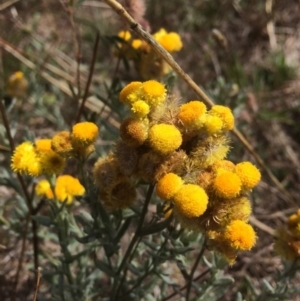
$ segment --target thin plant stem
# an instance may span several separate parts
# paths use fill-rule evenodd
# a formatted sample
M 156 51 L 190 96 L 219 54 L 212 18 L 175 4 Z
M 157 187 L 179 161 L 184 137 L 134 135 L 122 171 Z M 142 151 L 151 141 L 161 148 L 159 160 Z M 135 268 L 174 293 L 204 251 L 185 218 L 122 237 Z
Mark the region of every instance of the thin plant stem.
M 115 0 L 104 0 L 106 4 L 110 6 L 116 13 L 120 15 L 135 33 L 153 47 L 153 48 L 173 69 L 187 84 L 206 105 L 210 107 L 214 105 L 214 103 L 211 98 L 207 95 L 205 91 L 196 84 L 187 73 L 186 74 L 179 65 L 173 58 L 149 33 L 144 30 L 140 24 L 136 22 L 119 2 Z M 244 136 L 237 128 L 233 128 L 232 132 L 239 140 L 253 157 L 257 162 L 265 171 L 273 183 L 284 195 L 287 201 L 291 204 L 296 205 L 296 203 L 291 195 L 283 186 L 274 175 L 264 162 L 263 160 Z
M 87 99 L 90 87 L 92 80 L 93 75 L 95 67 L 98 49 L 99 44 L 100 36 L 99 32 L 97 31 L 93 52 L 93 55 L 91 64 L 89 72 L 88 78 L 85 89 L 84 94 L 82 99 L 81 104 L 78 110 L 77 115 L 75 119 L 75 123 L 78 123 L 82 114 L 84 109 L 85 103 Z
M 155 268 L 154 264 L 157 259 L 157 258 L 160 253 L 164 248 L 166 245 L 168 241 L 168 236 L 164 241 L 162 245 L 160 247 L 156 254 L 156 256 L 154 256 L 154 260 L 153 261 L 146 270 L 143 276 L 140 277 L 140 278 L 135 285 L 126 292 L 120 297 L 116 300 L 122 300 L 132 292 L 133 292 L 135 288 L 139 287 L 147 276 L 151 274 L 155 269 Z M 153 266 L 152 268 L 150 267 Z M 118 298 L 118 295 L 117 296 Z
M 135 248 L 136 244 L 140 237 L 140 232 L 142 228 L 144 221 L 146 215 L 148 210 L 148 206 L 150 202 L 154 189 L 155 186 L 152 184 L 150 184 L 147 193 L 143 207 L 139 221 L 139 222 L 134 235 L 130 243 L 119 267 L 116 273 L 116 276 L 120 275 L 120 274 L 124 269 L 126 265 L 129 258 L 130 258 L 131 254 Z M 116 277 L 115 279 L 114 285 L 113 287 L 111 300 L 116 300 L 116 295 L 119 291 L 120 286 L 119 282 Z
M 26 246 L 26 238 L 28 230 L 28 226 L 30 218 L 30 212 L 28 212 L 26 218 L 24 231 L 22 239 L 21 253 L 20 256 L 18 263 L 17 271 L 15 277 L 14 283 L 15 287 L 15 292 L 17 291 L 17 287 L 20 273 L 21 270 Z
M 40 266 L 37 271 L 37 279 L 35 292 L 33 301 L 36 301 L 37 299 L 37 297 L 40 285 L 41 274 L 40 269 L 41 271 Z
M 193 281 L 194 274 L 196 270 L 201 259 L 202 258 L 206 248 L 206 242 L 205 237 L 200 251 L 192 268 L 189 276 L 189 280 L 187 284 L 186 297 L 186 301 L 189 301 L 189 298 L 192 285 Z
M 193 282 L 195 282 L 202 278 L 203 277 L 209 272 L 210 272 L 211 269 L 209 268 L 207 269 L 199 275 L 193 279 Z M 178 294 L 179 293 L 175 291 L 175 292 L 169 295 L 160 301 L 166 301 L 170 299 Z M 187 284 L 186 284 L 183 286 L 178 290 L 182 291 L 187 288 Z
M 15 146 L 11 133 L 9 123 L 6 112 L 5 107 L 2 100 L 2 96 L 0 93 L 0 109 L 3 122 L 4 126 L 6 130 L 6 133 L 10 146 L 12 153 L 15 148 Z M 32 218 L 31 222 L 32 224 L 33 240 L 34 262 L 34 268 L 36 272 L 38 268 L 38 244 L 37 227 L 37 223 Z M 33 210 L 32 199 L 29 194 L 28 190 L 23 177 L 21 174 L 17 173 L 17 177 L 19 181 L 22 188 L 29 211 L 29 212 L 32 217 L 33 214 Z M 17 287 L 18 283 L 18 275 L 17 273 L 15 280 L 15 287 Z M 22 264 L 23 256 L 22 253 L 18 265 L 21 266 Z M 26 239 L 27 233 L 24 233 L 24 235 L 23 239 Z
M 148 208 L 149 203 L 151 199 L 154 189 L 154 185 L 151 184 L 148 189 L 146 197 L 137 228 L 129 246 L 118 269 L 117 274 L 118 275 L 120 274 L 127 262 L 128 258 L 129 258 L 134 247 L 139 237 L 140 233 L 140 231 L 142 228 L 144 221 Z

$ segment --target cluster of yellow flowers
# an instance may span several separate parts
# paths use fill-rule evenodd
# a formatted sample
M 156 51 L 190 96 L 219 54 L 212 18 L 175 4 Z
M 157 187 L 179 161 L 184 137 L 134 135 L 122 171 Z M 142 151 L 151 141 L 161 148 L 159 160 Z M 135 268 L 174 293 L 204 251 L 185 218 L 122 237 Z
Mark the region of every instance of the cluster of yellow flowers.
M 286 227 L 282 227 L 277 230 L 277 238 L 275 244 L 275 248 L 278 253 L 284 258 L 290 260 L 295 260 L 300 258 L 300 208 L 296 213 L 291 215 L 288 219 Z
M 149 79 L 158 78 L 164 75 L 169 73 L 171 70 L 170 66 L 159 56 L 156 53 L 152 47 L 144 41 L 139 39 L 133 39 L 129 31 L 121 31 L 117 36 L 124 41 L 122 44 L 118 42 L 118 50 L 117 55 L 124 56 L 127 60 L 131 60 L 133 61 L 138 72 L 142 79 L 146 80 Z M 157 32 L 153 34 L 153 38 L 167 51 L 171 53 L 180 51 L 182 47 L 182 42 L 180 37 L 177 33 L 173 32 L 168 32 L 162 28 Z
M 251 213 L 251 204 L 246 195 L 259 183 L 261 175 L 259 171 L 251 162 L 234 163 L 225 159 L 229 149 L 229 140 L 226 135 L 234 126 L 234 118 L 230 109 L 216 104 L 209 111 L 204 103 L 198 100 L 194 100 L 180 106 L 173 96 L 168 96 L 164 85 L 154 80 L 143 82 L 133 82 L 124 87 L 120 94 L 120 101 L 130 107 L 132 114 L 121 123 L 120 130 L 120 138 L 114 151 L 105 158 L 100 158 L 96 163 L 94 169 L 94 177 L 99 186 L 101 196 L 105 206 L 112 209 L 126 208 L 136 200 L 135 181 L 142 180 L 152 184 L 156 184 L 156 194 L 169 205 L 174 215 L 185 228 L 205 233 L 211 247 L 217 250 L 227 258 L 229 262 L 233 263 L 239 250 L 249 250 L 255 245 L 256 235 L 248 220 Z
M 27 141 L 17 146 L 11 158 L 11 169 L 16 172 L 30 175 L 36 177 L 44 175 L 46 176 L 59 175 L 65 167 L 67 158 L 74 157 L 80 160 L 86 158 L 94 149 L 94 143 L 98 135 L 98 128 L 94 123 L 88 122 L 82 122 L 74 125 L 71 132 L 65 131 L 59 132 L 51 139 L 44 139 L 36 140 L 34 143 Z M 69 205 L 72 201 L 74 196 L 79 195 L 83 195 L 85 191 L 84 187 L 79 183 L 78 179 L 72 177 L 67 175 L 62 175 L 57 178 L 54 194 L 47 180 L 41 180 L 36 187 L 36 194 L 51 199 L 55 197 L 60 201 L 66 201 Z

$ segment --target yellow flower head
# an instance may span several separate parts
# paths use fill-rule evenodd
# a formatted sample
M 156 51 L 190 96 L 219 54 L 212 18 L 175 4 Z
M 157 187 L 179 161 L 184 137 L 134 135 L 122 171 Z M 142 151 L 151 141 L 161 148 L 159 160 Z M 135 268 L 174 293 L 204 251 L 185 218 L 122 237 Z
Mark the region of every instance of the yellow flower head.
M 142 86 L 142 82 L 134 81 L 125 86 L 121 91 L 119 95 L 119 99 L 121 102 L 129 105 L 134 103 L 135 101 L 139 100 L 137 95 L 140 87 Z
M 167 34 L 167 31 L 163 28 L 162 27 L 159 31 L 153 34 L 154 39 L 158 41 L 160 39 Z
M 122 123 L 120 127 L 120 136 L 123 141 L 129 146 L 136 147 L 141 145 L 144 143 L 148 136 L 148 125 L 143 121 L 138 119 L 132 118 L 126 118 Z
M 230 171 L 234 172 L 235 170 L 235 164 L 232 162 L 228 160 L 218 160 L 220 161 L 216 161 L 212 166 L 212 170 L 216 173 L 221 173 L 223 171 Z
M 51 139 L 38 139 L 40 140 L 36 140 L 35 143 L 36 151 L 39 152 L 45 152 L 50 151 L 52 150 L 51 145 Z
M 66 157 L 70 157 L 73 153 L 74 152 L 73 147 L 71 143 L 71 136 L 70 132 L 66 131 L 61 131 L 54 136 L 51 141 L 51 148 L 57 153 L 63 157 L 68 158 Z
M 178 212 L 179 213 L 189 218 L 198 217 L 206 211 L 208 203 L 208 197 L 204 189 L 197 185 L 191 184 L 186 184 L 181 186 L 181 187 L 175 195 L 174 200 L 175 206 Z
M 155 107 L 163 103 L 166 99 L 166 90 L 163 84 L 160 83 L 154 80 L 150 80 L 143 83 L 140 93 L 141 93 L 141 98 L 147 102 L 150 106 Z
M 42 173 L 47 174 L 59 174 L 64 169 L 65 165 L 65 159 L 51 149 L 51 139 L 41 139 L 36 141 L 35 142 L 36 152 L 42 167 Z
M 251 225 L 250 225 L 243 221 L 239 220 L 235 220 L 231 222 L 226 226 L 224 234 L 224 238 L 227 240 L 231 247 L 232 247 L 239 250 L 249 250 L 255 245 L 256 239 L 256 235 L 254 230 Z
M 171 52 L 175 52 L 181 50 L 182 46 L 182 42 L 180 37 L 177 33 L 173 32 L 171 32 L 164 35 L 160 36 L 157 40 L 160 45 L 167 51 L 171 53 Z
M 168 173 L 159 180 L 156 187 L 156 193 L 161 199 L 166 200 L 170 200 L 178 191 L 183 184 L 183 180 L 177 175 L 173 173 Z
M 299 222 L 300 224 L 300 219 L 298 215 L 296 214 L 291 214 L 293 215 L 289 216 L 287 223 L 289 228 L 295 228 L 298 224 Z
M 45 197 L 48 199 L 53 199 L 54 197 L 49 181 L 45 180 L 40 180 L 42 181 L 39 181 L 35 188 L 35 191 L 36 195 L 40 196 Z
M 195 100 L 181 106 L 179 112 L 178 117 L 181 121 L 185 127 L 193 129 L 199 129 L 203 124 L 206 111 L 206 107 L 204 103 L 200 101 Z
M 224 106 L 218 105 L 214 105 L 211 109 L 209 113 L 211 114 L 209 115 L 214 115 L 220 117 L 223 123 L 223 130 L 228 131 L 234 128 L 234 117 L 230 108 Z
M 128 31 L 121 31 L 118 33 L 118 37 L 122 38 L 123 40 L 127 41 L 131 39 L 131 33 Z
M 150 107 L 149 106 L 146 102 L 142 100 L 139 100 L 132 104 L 131 110 L 137 118 L 142 118 L 146 116 L 147 116 L 150 111 Z
M 87 146 L 93 143 L 96 139 L 98 135 L 99 130 L 96 124 L 95 124 L 91 122 L 82 122 L 75 124 L 72 129 L 71 140 L 72 138 L 72 143 L 73 147 L 80 146 Z
M 131 44 L 134 49 L 139 49 L 142 45 L 143 44 L 142 40 L 138 39 L 133 39 L 132 44 Z
M 205 130 L 209 133 L 207 134 L 213 135 L 219 133 L 223 127 L 223 122 L 221 118 L 217 116 L 211 115 L 207 115 L 205 119 L 204 126 Z
M 78 179 L 73 177 L 69 175 L 62 175 L 57 178 L 55 188 L 55 193 L 58 200 L 62 202 L 66 202 L 68 205 L 72 203 L 74 197 L 77 196 L 81 196 L 85 193 L 85 189 L 80 183 Z
M 156 151 L 162 154 L 167 154 L 172 152 L 179 148 L 182 142 L 182 137 L 180 132 L 174 125 L 164 124 L 157 124 L 150 128 L 149 132 L 149 136 L 148 138 L 150 146 Z
M 34 147 L 32 143 L 30 142 L 23 142 L 23 143 L 16 147 L 13 154 L 11 158 L 11 167 L 14 172 L 23 173 L 28 174 L 32 176 L 38 176 L 42 174 L 42 168 L 41 164 Z
M 217 175 L 213 183 L 213 187 L 215 192 L 219 197 L 228 198 L 232 198 L 236 197 L 240 193 L 242 185 L 242 183 L 239 177 L 234 173 L 230 171 L 225 171 L 218 174 Z
M 235 169 L 235 173 L 238 175 L 242 182 L 243 188 L 243 189 L 248 190 L 253 188 L 257 185 L 261 178 L 261 175 L 259 171 L 252 163 L 248 162 L 242 162 L 238 164 L 237 164 Z
M 14 97 L 22 97 L 26 95 L 28 87 L 28 83 L 25 77 L 24 76 L 23 72 L 19 71 L 17 71 L 10 76 L 8 80 L 6 92 L 9 96 Z

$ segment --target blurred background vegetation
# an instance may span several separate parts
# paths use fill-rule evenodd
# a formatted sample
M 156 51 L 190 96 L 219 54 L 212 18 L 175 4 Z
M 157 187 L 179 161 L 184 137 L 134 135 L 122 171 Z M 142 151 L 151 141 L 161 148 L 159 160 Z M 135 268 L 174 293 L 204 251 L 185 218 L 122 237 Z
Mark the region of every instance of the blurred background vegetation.
M 300 153 L 300 99 L 299 79 L 300 37 L 299 2 L 294 0 L 225 0 L 221 1 L 199 0 L 182 0 L 170 1 L 146 0 L 146 18 L 153 33 L 161 28 L 180 33 L 184 47 L 174 58 L 197 84 L 204 88 L 216 103 L 229 106 L 235 114 L 237 127 L 246 137 L 286 190 L 286 194 L 279 190 L 266 175 L 252 195 L 254 217 L 274 229 L 286 222 L 286 216 L 299 207 Z M 138 79 L 135 69 L 128 62 L 117 59 L 112 50 L 116 44 L 118 31 L 129 29 L 103 1 L 61 0 L 0 0 L 0 90 L 5 91 L 8 78 L 14 71 L 22 70 L 29 83 L 28 95 L 16 103 L 9 116 L 14 138 L 17 143 L 35 137 L 51 137 L 56 131 L 65 129 L 71 126 L 88 78 L 97 31 L 100 35 L 94 73 L 84 117 L 102 126 L 100 152 L 107 153 L 118 135 L 117 127 L 126 110 L 118 103 L 118 93 L 123 86 L 130 81 Z M 0 300 L 9 300 L 21 247 L 25 215 L 12 191 L 2 180 L 0 188 L 0 211 L 1 215 L 0 242 Z M 238 257 L 236 264 L 225 271 L 237 280 L 223 300 L 232 300 L 235 293 L 243 287 L 243 281 L 249 281 L 258 287 L 263 278 L 276 287 L 274 273 L 283 266 L 279 258 L 274 254 L 272 237 L 257 229 L 259 239 L 255 249 Z M 20 300 L 31 300 L 34 284 L 33 278 L 24 267 L 21 273 L 18 289 Z M 10 162 L 4 127 L 0 124 L 1 175 L 4 179 Z M 237 139 L 233 138 L 230 160 L 254 160 Z M 195 94 L 173 73 L 172 78 L 175 82 L 174 93 L 185 99 L 195 99 Z M 31 255 L 29 250 L 25 254 L 24 265 L 32 268 Z M 11 220 L 15 221 L 8 232 L 6 226 Z M 43 248 L 51 248 L 45 240 Z M 299 283 L 297 276 L 293 283 Z

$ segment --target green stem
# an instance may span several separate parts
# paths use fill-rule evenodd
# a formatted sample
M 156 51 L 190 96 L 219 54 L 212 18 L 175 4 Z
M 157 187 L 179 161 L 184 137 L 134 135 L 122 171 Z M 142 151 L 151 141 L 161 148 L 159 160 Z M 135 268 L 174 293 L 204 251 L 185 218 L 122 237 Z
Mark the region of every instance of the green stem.
M 200 251 L 192 268 L 191 272 L 189 276 L 189 280 L 187 284 L 186 299 L 186 301 L 189 301 L 189 297 L 193 281 L 194 274 L 203 255 L 205 251 L 206 243 L 205 237 Z
M 146 197 L 141 214 L 137 228 L 133 237 L 129 245 L 121 263 L 116 273 L 116 276 L 121 275 L 119 274 L 123 271 L 132 252 L 135 248 L 135 246 L 139 238 L 140 234 L 144 221 L 146 215 L 148 210 L 148 206 L 150 202 L 154 189 L 155 185 L 151 184 L 148 189 Z M 111 300 L 115 300 L 116 293 L 119 292 L 119 282 L 115 277 L 114 285 L 113 287 Z
M 155 270 L 155 263 L 160 253 L 164 248 L 166 245 L 168 241 L 168 237 L 166 237 L 164 241 L 160 247 L 156 254 L 156 256 L 154 256 L 154 260 L 153 261 L 146 270 L 143 276 L 140 277 L 140 278 L 137 282 L 131 289 L 126 292 L 120 297 L 116 300 L 124 300 L 130 293 L 134 291 L 135 288 L 139 287 L 142 283 L 147 277 L 149 275 Z M 118 298 L 118 295 L 117 296 Z
M 149 203 L 151 199 L 154 189 L 154 185 L 150 185 L 148 189 L 148 190 L 145 201 L 142 211 L 138 226 L 137 227 L 137 228 L 134 235 L 128 248 L 123 259 L 117 272 L 117 275 L 119 275 L 122 271 L 127 262 L 128 259 L 131 254 L 131 252 L 135 245 L 139 237 L 140 233 L 140 231 L 142 228 L 144 221 L 148 208 Z

